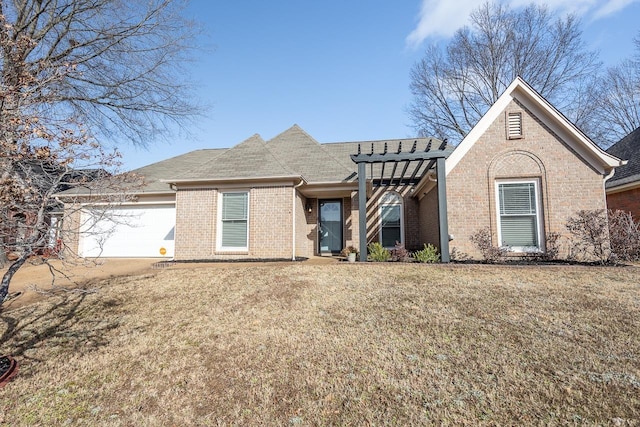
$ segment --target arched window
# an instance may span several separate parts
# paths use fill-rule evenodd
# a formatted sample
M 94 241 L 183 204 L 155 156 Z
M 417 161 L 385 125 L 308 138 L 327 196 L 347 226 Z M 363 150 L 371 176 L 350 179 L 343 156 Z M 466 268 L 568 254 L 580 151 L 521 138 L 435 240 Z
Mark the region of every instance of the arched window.
M 404 243 L 404 219 L 402 197 L 396 192 L 391 191 L 384 194 L 381 198 L 379 202 L 380 236 L 380 241 L 384 247 L 393 248 L 397 242 Z

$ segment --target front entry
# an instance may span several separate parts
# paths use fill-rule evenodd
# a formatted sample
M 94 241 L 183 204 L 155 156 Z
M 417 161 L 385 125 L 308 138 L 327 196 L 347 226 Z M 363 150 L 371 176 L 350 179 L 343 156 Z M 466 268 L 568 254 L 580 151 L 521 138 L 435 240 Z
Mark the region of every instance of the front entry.
M 343 228 L 342 205 L 342 200 L 338 199 L 330 200 L 319 200 L 319 251 L 320 255 L 327 254 L 339 254 L 343 246 Z

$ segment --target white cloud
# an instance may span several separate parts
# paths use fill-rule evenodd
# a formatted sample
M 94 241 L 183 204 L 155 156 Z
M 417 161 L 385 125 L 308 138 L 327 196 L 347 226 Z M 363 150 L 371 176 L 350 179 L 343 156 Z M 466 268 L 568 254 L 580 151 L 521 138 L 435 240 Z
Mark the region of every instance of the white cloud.
M 593 15 L 593 20 L 600 19 L 615 13 L 621 10 L 627 6 L 638 1 L 639 0 L 612 0 L 607 2 L 604 4 L 599 6 Z
M 450 37 L 460 28 L 467 24 L 470 13 L 486 0 L 464 0 L 456 2 L 449 0 L 422 0 L 416 28 L 406 37 L 406 45 L 412 48 L 418 48 L 428 37 Z M 547 5 L 551 11 L 563 14 L 568 13 L 574 13 L 591 21 L 597 20 L 618 12 L 627 6 L 640 0 L 505 0 L 504 3 L 508 3 L 514 7 L 521 7 L 533 3 Z
M 408 46 L 416 48 L 428 37 L 437 36 L 449 37 L 453 35 L 456 30 L 467 24 L 469 15 L 471 12 L 484 2 L 484 0 L 467 0 L 456 2 L 452 2 L 449 0 L 422 0 L 421 8 L 419 13 L 417 26 L 409 35 L 406 40 Z

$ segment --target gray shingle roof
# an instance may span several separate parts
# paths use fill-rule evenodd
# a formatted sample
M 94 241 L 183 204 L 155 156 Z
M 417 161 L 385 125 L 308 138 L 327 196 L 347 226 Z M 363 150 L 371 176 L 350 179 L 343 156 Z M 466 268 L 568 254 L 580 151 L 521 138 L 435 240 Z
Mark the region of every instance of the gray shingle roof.
M 350 168 L 346 166 L 342 160 L 334 155 L 297 125 L 294 126 L 273 138 L 267 144 L 268 148 L 292 170 L 301 175 L 309 182 L 334 182 L 347 180 L 352 172 Z M 351 162 L 348 156 L 343 160 Z
M 437 149 L 443 144 L 441 140 L 427 138 L 331 143 L 319 143 L 296 124 L 295 125 L 266 142 L 257 134 L 196 168 L 179 170 L 175 167 L 173 175 L 164 180 L 172 181 L 242 179 L 299 176 L 304 178 L 309 183 L 342 182 L 355 182 L 357 178 L 357 165 L 351 161 L 350 155 L 357 153 L 359 143 L 363 152 L 370 152 L 372 145 L 375 152 L 383 152 L 386 143 L 388 152 L 396 152 L 402 144 L 402 151 L 409 151 L 415 141 L 419 150 L 424 150 L 430 141 L 432 151 Z M 420 166 L 417 176 L 421 177 L 429 162 L 420 165 L 413 161 L 404 173 L 407 178 Z M 367 168 L 373 179 L 381 178 L 382 165 L 376 164 Z M 384 178 L 390 178 L 394 166 L 387 165 L 384 171 Z M 394 177 L 399 178 L 404 165 L 397 168 Z M 444 151 L 451 152 L 453 147 L 447 145 Z
M 187 171 L 197 167 L 202 164 L 212 160 L 228 149 L 204 149 L 196 150 L 129 171 L 143 178 L 143 182 L 140 187 L 136 186 L 132 191 L 138 194 L 165 193 L 170 194 L 174 192 L 167 183 L 160 181 L 174 175 L 176 171 Z M 87 187 L 78 186 L 62 192 L 59 195 L 66 196 L 84 195 L 92 193 Z M 115 186 L 109 186 L 107 192 L 115 191 Z M 99 187 L 93 191 L 100 191 Z
M 357 153 L 359 144 L 363 153 L 373 150 L 377 153 L 383 152 L 386 143 L 388 152 L 396 152 L 402 143 L 402 152 L 408 152 L 416 141 L 418 150 L 424 150 L 430 140 L 432 150 L 438 149 L 443 141 L 428 138 L 326 143 L 319 143 L 296 124 L 295 125 L 266 142 L 257 134 L 229 149 L 209 149 L 197 150 L 136 169 L 131 171 L 145 178 L 143 187 L 134 189 L 135 193 L 173 193 L 169 183 L 178 182 L 238 179 L 263 179 L 285 177 L 303 177 L 308 183 L 353 182 L 357 181 L 357 165 L 351 161 L 350 155 Z M 367 173 L 374 179 L 381 179 L 382 164 L 367 165 Z M 409 178 L 419 162 L 412 162 L 405 172 L 405 178 Z M 383 178 L 391 177 L 393 165 L 386 165 Z M 428 162 L 423 162 L 416 176 L 420 177 L 424 172 Z M 65 194 L 84 194 L 88 193 L 79 188 Z M 399 165 L 393 177 L 399 179 L 403 166 Z M 454 148 L 447 145 L 444 150 L 450 154 Z
M 627 164 L 616 168 L 614 176 L 606 182 L 606 187 L 610 188 L 638 181 L 640 181 L 640 127 L 639 127 L 606 150 L 610 154 L 625 160 L 629 160 Z
M 159 181 L 175 176 L 176 171 L 187 171 L 195 169 L 223 154 L 228 149 L 203 149 L 197 150 L 133 170 L 132 172 L 144 177 L 145 183 L 142 192 L 172 192 L 167 183 Z
M 207 162 L 195 168 L 184 170 L 174 169 L 173 176 L 166 176 L 170 180 L 182 181 L 191 180 L 219 180 L 232 178 L 237 179 L 280 177 L 299 175 L 284 165 L 271 151 L 264 140 L 257 134 L 229 149 Z

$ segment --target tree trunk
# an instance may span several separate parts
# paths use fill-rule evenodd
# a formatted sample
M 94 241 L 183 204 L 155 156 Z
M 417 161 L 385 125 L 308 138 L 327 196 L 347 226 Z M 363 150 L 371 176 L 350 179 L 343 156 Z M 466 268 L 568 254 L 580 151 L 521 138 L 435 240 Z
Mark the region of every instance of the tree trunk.
M 14 275 L 26 261 L 31 253 L 25 252 L 14 262 L 10 265 L 8 269 L 3 276 L 0 285 L 0 306 L 5 300 L 8 294 L 9 286 L 11 280 Z

